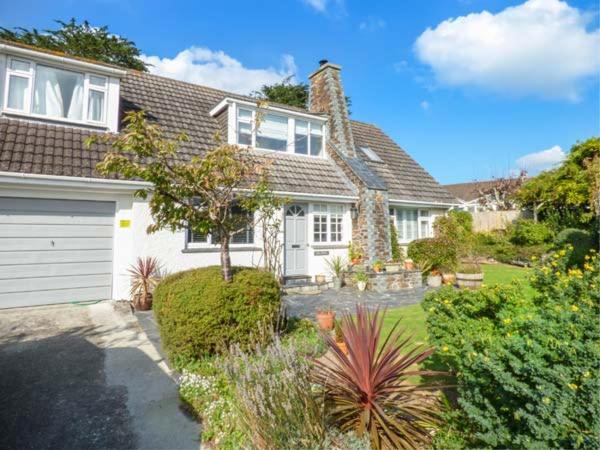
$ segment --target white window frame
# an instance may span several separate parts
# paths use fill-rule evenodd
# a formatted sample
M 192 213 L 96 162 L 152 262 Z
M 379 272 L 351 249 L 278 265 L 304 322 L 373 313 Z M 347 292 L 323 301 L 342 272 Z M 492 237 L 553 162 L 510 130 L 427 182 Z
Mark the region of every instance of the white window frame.
M 398 242 L 401 244 L 408 244 L 414 240 L 433 237 L 432 224 L 433 217 L 431 209 L 404 207 L 393 207 L 389 209 L 393 211 L 392 218 L 397 230 L 398 238 Z M 407 223 L 406 212 L 409 211 L 417 211 L 416 224 L 416 228 L 413 238 L 407 238 Z M 421 222 L 428 222 L 428 236 L 422 236 L 421 229 Z M 398 221 L 400 213 L 402 215 L 402 219 Z
M 3 111 L 12 114 L 29 117 L 38 118 L 42 120 L 65 123 L 70 123 L 96 126 L 106 128 L 108 127 L 108 117 L 109 91 L 110 77 L 92 72 L 86 72 L 69 68 L 46 63 L 41 63 L 25 58 L 9 56 L 6 62 L 6 71 L 4 79 L 4 93 L 2 107 Z M 37 114 L 32 112 L 35 81 L 38 65 L 49 68 L 68 71 L 79 74 L 84 75 L 83 110 L 83 120 L 78 120 L 58 117 L 54 117 L 42 114 Z M 18 110 L 8 107 L 8 94 L 10 86 L 10 75 L 23 77 L 28 79 L 28 86 L 24 103 L 25 110 Z M 90 92 L 92 90 L 104 93 L 104 102 L 102 116 L 104 121 L 96 121 L 88 119 L 88 107 Z M 29 63 L 30 67 L 29 72 L 20 71 L 11 69 L 11 62 L 14 60 Z M 90 86 L 90 76 L 101 78 L 105 80 L 105 87 L 94 86 Z
M 229 142 L 241 146 L 248 147 L 248 145 L 239 143 L 239 109 L 251 111 L 252 115 L 251 124 L 251 147 L 257 150 L 274 153 L 282 153 L 293 154 L 300 157 L 321 158 L 326 158 L 326 130 L 325 123 L 319 123 L 317 120 L 306 117 L 297 117 L 292 114 L 288 115 L 280 111 L 273 111 L 268 109 L 260 110 L 263 115 L 268 114 L 286 118 L 288 122 L 287 127 L 287 143 L 285 151 L 281 151 L 258 147 L 256 144 L 256 138 L 258 131 L 255 126 L 257 113 L 257 107 L 234 103 L 230 107 L 233 113 L 229 116 L 229 120 L 233 122 L 233 127 L 229 127 L 229 131 L 230 135 Z M 299 120 L 308 122 L 308 145 L 307 154 L 295 153 L 295 140 L 296 120 Z M 321 130 L 322 147 L 319 155 L 311 155 L 312 138 L 311 138 L 313 126 L 319 126 Z
M 212 234 L 208 233 L 205 234 L 206 238 L 206 242 L 192 242 L 190 238 L 191 238 L 191 232 L 189 228 L 186 228 L 184 237 L 185 239 L 185 249 L 218 249 L 220 245 L 219 242 L 213 243 L 212 238 Z M 257 238 L 256 219 L 251 225 L 252 230 L 253 242 L 249 243 L 233 243 L 233 236 L 231 237 L 230 244 L 230 248 L 241 248 L 239 249 L 247 248 L 251 249 L 257 247 Z M 248 229 L 244 232 L 248 233 Z M 254 215 L 254 219 L 257 217 Z
M 345 237 L 348 226 L 346 222 L 346 209 L 344 205 L 321 203 L 312 203 L 310 206 L 310 240 L 315 246 L 324 245 L 342 245 L 345 241 Z M 315 240 L 315 224 L 317 215 L 325 218 L 325 231 L 319 230 L 319 234 L 325 233 L 325 240 Z M 341 221 L 337 224 L 341 227 L 339 240 L 333 240 L 332 235 L 338 233 L 333 231 L 332 227 L 333 223 L 332 220 L 333 216 Z

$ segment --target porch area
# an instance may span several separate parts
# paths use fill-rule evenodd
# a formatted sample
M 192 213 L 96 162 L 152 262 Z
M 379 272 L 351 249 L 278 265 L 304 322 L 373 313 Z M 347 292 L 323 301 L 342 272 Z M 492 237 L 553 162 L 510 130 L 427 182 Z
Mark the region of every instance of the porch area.
M 311 295 L 284 295 L 283 301 L 288 317 L 306 318 L 314 320 L 317 310 L 330 309 L 334 311 L 339 318 L 345 312 L 354 312 L 356 304 L 364 304 L 371 307 L 391 308 L 420 303 L 428 289 L 424 287 L 419 287 L 392 292 L 385 292 L 367 291 L 361 292 L 351 287 L 345 287 L 338 290 L 328 289 L 320 293 Z

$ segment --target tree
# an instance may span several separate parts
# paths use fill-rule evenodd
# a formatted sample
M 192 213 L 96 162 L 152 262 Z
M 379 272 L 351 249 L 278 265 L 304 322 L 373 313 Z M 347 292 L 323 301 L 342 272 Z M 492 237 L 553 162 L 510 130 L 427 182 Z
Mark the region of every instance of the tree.
M 141 52 L 132 41 L 109 32 L 107 26 L 97 27 L 90 25 L 88 21 L 84 21 L 79 25 L 73 17 L 69 22 L 55 21 L 62 27 L 58 29 L 38 31 L 35 27 L 31 30 L 19 27 L 12 30 L 0 27 L 0 39 L 16 42 L 63 53 L 73 56 L 91 59 L 132 69 L 143 71 L 147 71 L 147 66 L 140 58 Z
M 592 211 L 593 200 L 597 195 L 597 188 L 595 182 L 597 175 L 598 165 L 597 161 L 600 157 L 600 138 L 591 138 L 585 141 L 576 143 L 572 148 L 568 156 L 561 166 L 555 169 L 543 172 L 539 175 L 526 181 L 517 193 L 517 198 L 522 206 L 531 208 L 535 213 L 544 216 L 557 215 L 564 225 L 569 218 L 576 218 L 580 226 L 589 226 L 594 216 Z
M 526 172 L 521 170 L 521 173 L 516 177 L 499 178 L 494 180 L 492 184 L 478 190 L 481 198 L 479 202 L 482 206 L 492 209 L 492 206 L 499 210 L 511 210 L 515 208 L 515 196 L 521 186 L 526 178 Z
M 88 146 L 98 142 L 108 142 L 112 147 L 97 166 L 97 170 L 104 175 L 119 175 L 127 179 L 135 179 L 148 182 L 152 185 L 140 189 L 134 194 L 140 198 L 149 198 L 149 206 L 154 222 L 146 231 L 152 233 L 162 229 L 174 231 L 189 229 L 198 233 L 210 233 L 220 243 L 222 273 L 224 280 L 231 281 L 232 276 L 229 246 L 232 236 L 253 225 L 255 212 L 266 204 L 272 196 L 267 183 L 267 166 L 241 147 L 221 143 L 217 136 L 216 147 L 200 157 L 183 160 L 176 155 L 179 146 L 188 140 L 184 133 L 172 140 L 166 139 L 158 125 L 149 123 L 144 112 L 129 112 L 124 119 L 125 128 L 120 135 L 93 135 L 87 142 Z
M 298 83 L 296 84 L 292 82 L 292 76 L 289 76 L 279 83 L 275 83 L 271 85 L 263 85 L 259 91 L 254 91 L 251 95 L 256 98 L 271 102 L 274 102 L 302 108 L 307 108 L 309 99 L 309 85 L 305 83 Z M 351 113 L 350 109 L 352 103 L 350 97 L 345 96 L 348 113 Z

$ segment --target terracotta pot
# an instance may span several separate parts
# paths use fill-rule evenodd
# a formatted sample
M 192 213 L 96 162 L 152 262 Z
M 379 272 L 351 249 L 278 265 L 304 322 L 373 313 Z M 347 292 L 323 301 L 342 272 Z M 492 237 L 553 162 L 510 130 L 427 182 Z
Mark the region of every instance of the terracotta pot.
M 443 272 L 442 277 L 443 284 L 449 285 L 453 285 L 456 281 L 456 275 L 453 273 L 444 273 Z
M 469 274 L 457 272 L 456 277 L 457 283 L 460 288 L 468 288 L 475 289 L 481 287 L 483 282 L 484 274 L 482 273 L 469 273 Z
M 361 260 L 361 258 L 355 258 L 351 260 L 351 263 L 352 265 L 356 265 L 360 264 Z
M 333 330 L 334 326 L 335 316 L 335 312 L 331 311 L 317 311 L 316 318 L 319 328 L 324 331 L 329 331 Z
M 343 342 L 336 342 L 337 345 L 340 350 L 346 355 L 348 354 L 348 348 L 345 342 L 341 341 Z
M 142 311 L 150 310 L 152 307 L 152 294 L 150 293 L 146 296 L 145 300 L 141 294 L 138 294 L 134 295 L 133 300 L 133 305 L 135 309 L 135 310 Z
M 382 272 L 382 268 L 377 266 L 375 267 L 373 267 L 373 271 L 377 273 L 378 273 Z
M 415 269 L 414 262 L 410 259 L 408 259 L 404 261 L 404 268 L 407 270 L 413 270 Z
M 315 275 L 315 282 L 318 284 L 322 284 L 326 282 L 326 278 L 325 275 Z

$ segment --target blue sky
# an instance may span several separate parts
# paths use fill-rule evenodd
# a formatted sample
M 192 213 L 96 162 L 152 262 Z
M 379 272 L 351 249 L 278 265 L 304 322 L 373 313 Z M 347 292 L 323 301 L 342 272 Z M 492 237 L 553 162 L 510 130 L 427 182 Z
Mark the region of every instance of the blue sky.
M 372 2 L 341 0 L 208 1 L 101 0 L 90 1 L 56 0 L 52 2 L 30 0 L 0 1 L 0 26 L 50 28 L 54 19 L 88 19 L 93 25 L 108 25 L 111 31 L 132 39 L 161 74 L 241 92 L 251 90 L 264 82 L 274 82 L 292 73 L 303 82 L 316 67 L 319 59 L 325 58 L 341 65 L 345 91 L 352 99 L 353 118 L 379 125 L 443 184 L 504 176 L 523 166 L 533 173 L 557 163 L 575 141 L 600 135 L 600 39 L 598 2 L 594 0 L 526 0 L 514 1 L 488 0 L 415 0 Z

